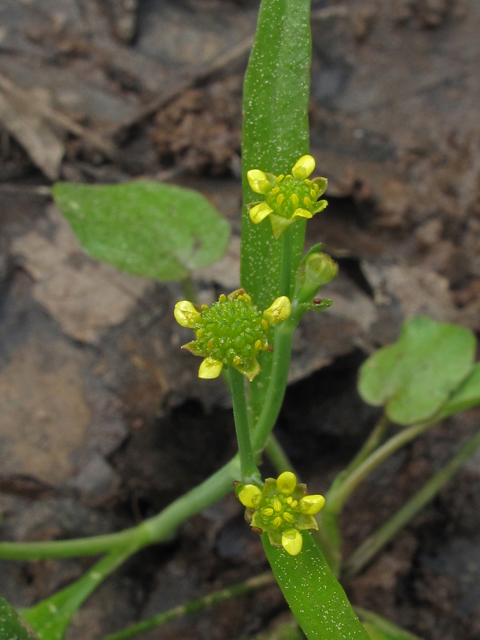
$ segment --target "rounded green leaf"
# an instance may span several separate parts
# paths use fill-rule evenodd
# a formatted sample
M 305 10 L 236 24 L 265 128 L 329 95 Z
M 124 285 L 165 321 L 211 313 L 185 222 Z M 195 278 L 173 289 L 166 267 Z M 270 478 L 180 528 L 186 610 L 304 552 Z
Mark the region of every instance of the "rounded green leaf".
M 25 622 L 20 618 L 15 610 L 4 598 L 0 597 L 0 639 L 5 640 L 37 640 L 37 637 L 32 630 L 28 628 Z
M 473 333 L 466 328 L 452 324 L 440 323 L 425 317 L 418 317 L 405 322 L 399 340 L 392 345 L 381 349 L 368 359 L 361 368 L 358 387 L 361 397 L 368 403 L 374 405 L 385 405 L 387 416 L 393 421 L 404 426 L 428 419 L 440 408 L 471 371 L 475 354 L 476 342 Z
M 202 195 L 192 190 L 160 183 L 143 181 L 116 185 L 89 185 L 58 183 L 54 185 L 53 194 L 55 201 L 71 225 L 86 252 L 96 259 L 109 263 L 122 270 L 135 275 L 163 281 L 181 280 L 187 277 L 192 270 L 209 265 L 220 259 L 227 249 L 231 226 L 207 201 Z
M 468 376 L 454 392 L 453 394 L 441 408 L 439 415 L 442 419 L 446 417 L 468 409 L 480 404 L 480 363 L 477 363 Z

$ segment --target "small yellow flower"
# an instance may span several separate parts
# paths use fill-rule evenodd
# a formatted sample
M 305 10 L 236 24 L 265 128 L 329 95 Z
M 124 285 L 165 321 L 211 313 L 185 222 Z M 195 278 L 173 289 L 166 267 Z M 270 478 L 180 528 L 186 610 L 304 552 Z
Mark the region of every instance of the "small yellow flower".
M 272 545 L 281 546 L 292 556 L 297 555 L 302 550 L 303 538 L 300 531 L 310 529 L 319 529 L 314 516 L 324 507 L 325 499 L 320 495 L 306 495 L 306 485 L 298 484 L 295 474 L 287 471 L 279 475 L 277 479 L 267 478 L 262 490 L 251 484 L 234 483 L 236 494 L 246 509 L 245 517 L 256 532 L 266 532 Z
M 213 379 L 219 376 L 223 368 L 233 367 L 247 377 L 251 382 L 260 372 L 260 366 L 257 357 L 261 351 L 271 350 L 268 340 L 268 328 L 287 318 L 290 314 L 291 307 L 289 299 L 284 296 L 275 300 L 269 308 L 263 313 L 252 303 L 252 299 L 242 288 L 226 296 L 222 294 L 210 307 L 202 305 L 199 310 L 191 303 L 187 301 L 178 302 L 175 306 L 174 314 L 177 321 L 182 326 L 194 329 L 195 339 L 181 347 L 204 359 L 199 368 L 199 377 L 205 379 Z
M 316 178 L 312 180 L 308 178 L 315 168 L 315 159 L 309 155 L 303 155 L 295 164 L 292 169 L 292 174 L 275 176 L 256 169 L 248 171 L 247 178 L 250 186 L 254 192 L 265 196 L 265 201 L 251 203 L 248 208 L 251 221 L 255 224 L 262 222 L 266 217 L 270 217 L 274 237 L 278 238 L 296 219 L 310 219 L 317 213 L 323 210 L 328 204 L 326 200 L 318 200 L 327 188 L 327 180 L 323 178 Z

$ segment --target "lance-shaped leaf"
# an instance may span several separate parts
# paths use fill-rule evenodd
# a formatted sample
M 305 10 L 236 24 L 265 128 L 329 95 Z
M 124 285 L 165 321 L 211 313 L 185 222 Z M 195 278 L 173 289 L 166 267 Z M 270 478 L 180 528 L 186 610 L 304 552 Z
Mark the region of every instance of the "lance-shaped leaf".
M 360 394 L 365 401 L 373 405 L 384 405 L 388 417 L 398 424 L 407 425 L 426 420 L 434 415 L 472 370 L 476 344 L 474 334 L 466 328 L 452 324 L 440 323 L 425 317 L 418 317 L 405 322 L 399 340 L 392 345 L 381 349 L 368 359 L 361 368 L 358 388 Z
M 4 598 L 0 597 L 0 638 L 3 640 L 38 640 L 38 638 L 22 619 L 20 618 L 15 610 Z
M 246 175 L 249 170 L 256 169 L 276 175 L 289 173 L 299 158 L 309 152 L 308 104 L 309 100 L 311 49 L 310 14 L 310 0 L 262 0 L 258 19 L 256 35 L 245 78 L 243 104 L 242 173 L 243 195 L 241 259 L 241 283 L 259 308 L 266 309 L 280 294 L 279 285 L 282 239 L 273 238 L 271 223 L 267 219 L 256 225 L 250 220 L 247 205 L 258 200 L 258 195 L 251 190 Z M 262 374 L 250 384 L 250 404 L 254 415 L 259 415 L 267 389 L 272 356 L 266 351 L 260 358 Z M 305 221 L 297 220 L 284 233 L 285 239 L 291 243 L 292 281 L 301 258 L 305 232 Z
M 263 545 L 274 574 L 291 609 L 308 640 L 369 640 L 369 636 L 353 610 L 343 589 L 330 570 L 324 557 L 308 532 L 302 531 L 303 547 L 300 553 L 295 556 L 290 555 L 281 547 L 275 547 L 270 544 L 267 533 L 262 535 Z
M 89 185 L 58 183 L 53 188 L 54 200 L 68 220 L 86 252 L 96 259 L 101 260 L 131 274 L 163 281 L 183 280 L 192 270 L 209 265 L 221 258 L 227 249 L 230 232 L 229 223 L 196 191 L 165 184 L 145 181 L 115 185 Z

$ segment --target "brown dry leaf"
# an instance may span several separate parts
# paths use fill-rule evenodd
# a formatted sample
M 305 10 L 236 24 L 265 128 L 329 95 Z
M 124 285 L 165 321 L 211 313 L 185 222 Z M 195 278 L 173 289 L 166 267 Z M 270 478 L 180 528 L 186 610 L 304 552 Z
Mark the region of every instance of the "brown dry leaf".
M 56 210 L 52 209 L 49 216 L 56 226 L 56 232 L 52 240 L 34 231 L 16 239 L 12 246 L 12 254 L 22 255 L 24 267 L 34 278 L 33 296 L 60 324 L 64 333 L 82 342 L 97 343 L 102 331 L 123 321 L 145 292 L 151 281 L 121 273 L 111 266 L 97 262 L 85 257 L 81 248 L 67 222 Z
M 24 148 L 32 161 L 46 176 L 52 180 L 58 179 L 60 166 L 65 150 L 62 138 L 40 114 L 34 106 L 39 103 L 49 107 L 50 98 L 49 93 L 42 89 L 38 88 L 30 91 L 31 97 L 31 104 L 19 100 L 12 95 L 0 90 L 0 122 L 5 128 Z

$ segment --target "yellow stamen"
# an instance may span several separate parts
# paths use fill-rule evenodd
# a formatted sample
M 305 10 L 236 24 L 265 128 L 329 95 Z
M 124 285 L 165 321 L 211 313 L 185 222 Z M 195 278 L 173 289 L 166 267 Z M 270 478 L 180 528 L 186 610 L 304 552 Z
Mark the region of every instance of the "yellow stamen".
M 282 518 L 279 516 L 277 516 L 273 521 L 273 525 L 277 527 L 279 527 L 282 523 Z
M 282 507 L 282 506 L 279 500 L 277 499 L 276 498 L 273 502 L 273 507 L 276 512 L 277 512 L 281 511 Z

